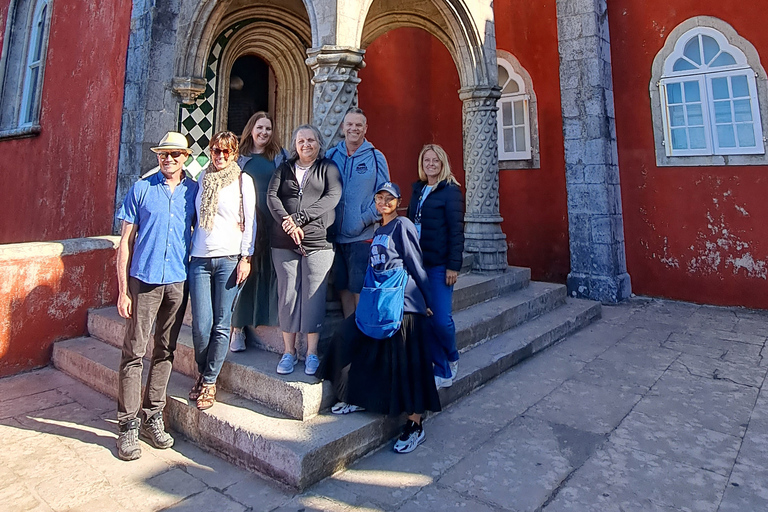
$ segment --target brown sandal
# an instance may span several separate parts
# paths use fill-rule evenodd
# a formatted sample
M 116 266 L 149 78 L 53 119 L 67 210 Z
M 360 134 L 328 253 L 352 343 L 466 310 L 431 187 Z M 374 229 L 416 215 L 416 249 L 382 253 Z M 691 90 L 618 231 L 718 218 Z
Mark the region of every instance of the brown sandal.
M 201 374 L 197 379 L 193 387 L 189 393 L 189 401 L 196 401 L 200 395 L 203 383 L 203 378 Z
M 210 408 L 214 405 L 215 401 L 216 393 L 216 384 L 209 384 L 203 383 L 201 391 L 196 403 L 198 410 L 205 410 Z

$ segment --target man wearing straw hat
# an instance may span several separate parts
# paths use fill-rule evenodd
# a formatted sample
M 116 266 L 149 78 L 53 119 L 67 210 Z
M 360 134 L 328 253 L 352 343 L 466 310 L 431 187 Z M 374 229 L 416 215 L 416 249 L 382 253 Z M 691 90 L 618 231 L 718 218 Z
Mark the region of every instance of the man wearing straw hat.
M 162 413 L 165 405 L 166 390 L 172 367 L 173 355 L 185 312 L 188 294 L 186 284 L 192 229 L 195 218 L 195 200 L 198 184 L 185 175 L 183 165 L 191 153 L 186 137 L 180 133 L 168 132 L 158 145 L 150 149 L 157 154 L 159 171 L 136 182 L 129 191 L 118 214 L 122 222 L 121 237 L 117 253 L 117 271 L 119 291 L 117 305 L 119 314 L 127 320 L 119 371 L 117 456 L 123 460 L 135 460 L 141 456 L 140 437 L 156 448 L 163 449 L 173 446 L 173 438 L 165 431 Z M 141 395 L 142 359 L 152 338 L 152 352 L 145 393 Z M 157 326 L 152 336 L 153 322 Z

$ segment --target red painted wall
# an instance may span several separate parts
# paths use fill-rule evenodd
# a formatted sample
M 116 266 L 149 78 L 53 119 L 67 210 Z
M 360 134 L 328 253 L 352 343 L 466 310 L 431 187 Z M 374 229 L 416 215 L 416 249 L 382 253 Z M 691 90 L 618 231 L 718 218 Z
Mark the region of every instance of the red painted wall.
M 43 88 L 41 119 L 42 133 L 36 137 L 0 142 L 0 152 L 8 156 L 4 160 L 4 174 L 12 177 L 0 193 L 0 243 L 63 239 L 110 233 L 113 216 L 126 55 L 129 34 L 131 3 L 105 0 L 57 0 L 53 5 L 51 25 Z M 9 0 L 0 0 L 0 14 L 8 10 Z
M 62 243 L 42 243 L 8 244 L 0 246 L 0 377 L 49 364 L 53 341 L 86 334 L 87 309 L 113 304 L 117 295 L 117 283 L 115 277 L 115 256 L 118 237 L 67 240 Z
M 510 264 L 530 267 L 533 279 L 564 283 L 570 268 L 566 185 L 559 76 L 559 56 L 557 38 L 556 4 L 554 0 L 527 2 L 507 0 L 494 2 L 497 47 L 514 55 L 531 76 L 538 107 L 538 124 L 540 144 L 540 169 L 500 171 L 503 225 L 509 247 Z
M 425 31 L 413 28 L 398 28 L 378 37 L 366 50 L 366 67 L 360 71 L 359 105 L 367 113 L 369 127 L 366 138 L 385 154 L 390 168 L 391 179 L 400 185 L 404 195 L 403 206 L 408 204 L 412 183 L 418 180 L 418 154 L 425 143 L 440 144 L 447 152 L 454 173 L 464 189 L 462 126 L 462 104 L 458 97 L 459 79 L 456 67 L 448 51 L 441 42 Z
M 768 222 L 768 166 L 686 167 L 656 167 L 650 101 L 648 90 L 653 59 L 664 44 L 670 31 L 686 19 L 700 15 L 714 16 L 732 25 L 738 33 L 754 44 L 764 63 L 768 57 L 768 37 L 763 16 L 756 16 L 739 3 L 710 0 L 679 0 L 663 3 L 640 0 L 613 0 L 608 4 L 615 95 L 616 119 L 628 268 L 634 293 L 713 304 L 768 308 Z
M 560 108 L 557 42 L 554 3 L 534 8 L 508 3 L 496 6 L 498 47 L 515 54 L 532 76 L 539 103 L 539 128 L 541 136 L 541 168 L 533 170 L 501 170 L 500 178 L 501 211 L 504 221 L 502 228 L 508 238 L 510 264 L 531 267 L 534 279 L 564 282 L 569 269 L 569 255 L 562 130 Z M 441 144 L 447 151 L 460 182 L 464 184 L 461 102 L 457 96 L 460 85 L 456 67 L 447 49 L 435 38 L 421 29 L 400 28 L 391 31 L 375 40 L 366 50 L 366 67 L 360 72 L 359 103 L 369 117 L 368 138 L 385 153 L 390 164 L 392 178 L 402 186 L 416 179 L 418 153 L 424 143 L 431 142 Z

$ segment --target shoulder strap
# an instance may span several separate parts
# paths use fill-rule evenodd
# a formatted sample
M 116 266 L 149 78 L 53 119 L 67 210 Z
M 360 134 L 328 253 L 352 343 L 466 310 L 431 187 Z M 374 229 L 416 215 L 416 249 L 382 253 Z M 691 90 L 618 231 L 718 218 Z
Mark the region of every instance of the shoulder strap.
M 244 202 L 243 204 L 243 183 L 242 172 L 240 172 L 238 176 L 239 180 L 239 187 L 240 205 L 239 210 L 240 216 L 240 220 L 239 224 L 241 232 L 245 232 Z

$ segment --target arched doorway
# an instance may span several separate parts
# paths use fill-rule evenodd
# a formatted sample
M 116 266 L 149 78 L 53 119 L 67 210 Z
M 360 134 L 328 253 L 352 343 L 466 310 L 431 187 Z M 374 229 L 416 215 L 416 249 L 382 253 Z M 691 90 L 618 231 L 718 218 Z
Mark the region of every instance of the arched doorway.
M 207 54 L 205 69 L 205 90 L 190 104 L 181 104 L 179 112 L 179 131 L 187 135 L 197 156 L 187 167 L 194 176 L 207 164 L 208 158 L 204 151 L 212 135 L 218 131 L 228 129 L 240 134 L 250 114 L 258 110 L 266 110 L 273 115 L 278 135 L 282 144 L 287 144 L 292 128 L 310 120 L 312 103 L 310 71 L 305 62 L 307 51 L 311 43 L 311 33 L 308 15 L 301 3 L 294 6 L 275 6 L 264 3 L 251 3 L 245 8 L 222 2 L 200 22 L 208 24 L 196 42 L 200 47 L 186 56 L 185 65 L 196 66 L 201 60 L 201 51 Z
M 460 182 L 464 185 L 462 125 L 462 104 L 457 92 L 460 87 L 459 77 L 450 54 L 442 42 L 423 29 L 411 27 L 401 27 L 382 33 L 366 47 L 366 67 L 359 72 L 361 82 L 358 88 L 359 104 L 369 119 L 368 139 L 384 153 L 389 163 L 391 179 L 402 187 L 405 205 L 410 197 L 410 184 L 417 180 L 417 157 L 423 145 L 429 143 L 439 144 L 447 151 L 453 170 Z
M 266 111 L 274 116 L 274 100 L 275 82 L 274 75 L 268 63 L 256 55 L 244 55 L 236 59 L 229 74 L 229 92 L 227 114 L 226 129 L 237 134 L 241 134 L 249 118 L 258 111 Z

